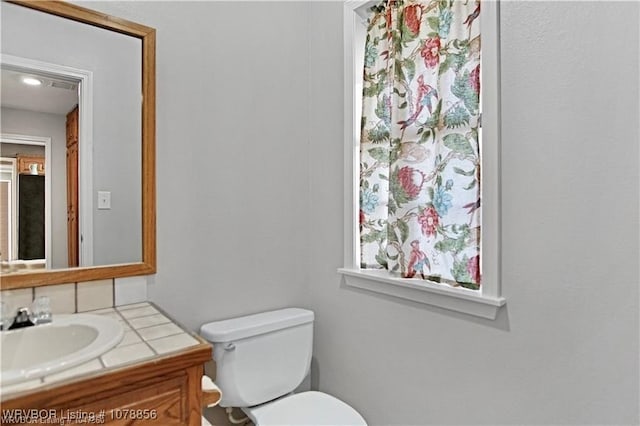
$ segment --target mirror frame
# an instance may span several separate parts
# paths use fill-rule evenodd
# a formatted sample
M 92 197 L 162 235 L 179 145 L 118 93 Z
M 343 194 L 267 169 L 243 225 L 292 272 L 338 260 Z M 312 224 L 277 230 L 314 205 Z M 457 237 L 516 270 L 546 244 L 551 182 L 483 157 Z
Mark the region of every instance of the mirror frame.
M 101 28 L 113 31 L 140 39 L 142 43 L 142 133 L 141 137 L 142 159 L 142 262 L 110 265 L 24 272 L 5 275 L 0 275 L 0 290 L 34 287 L 64 283 L 76 283 L 104 279 L 153 274 L 156 272 L 156 210 L 155 143 L 156 134 L 155 123 L 155 31 L 156 29 L 59 0 L 7 0 L 7 2 Z

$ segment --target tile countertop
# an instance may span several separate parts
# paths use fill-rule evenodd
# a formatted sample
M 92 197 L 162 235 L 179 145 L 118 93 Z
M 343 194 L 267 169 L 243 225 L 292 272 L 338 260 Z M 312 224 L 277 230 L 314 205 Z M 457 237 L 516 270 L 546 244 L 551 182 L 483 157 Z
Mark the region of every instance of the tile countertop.
M 109 372 L 119 367 L 128 366 L 149 362 L 173 352 L 178 352 L 190 347 L 200 345 L 205 342 L 200 340 L 177 324 L 151 303 L 145 302 L 140 303 L 90 311 L 82 313 L 108 316 L 119 321 L 124 330 L 124 336 L 120 343 L 112 349 L 99 357 L 80 365 L 41 378 L 2 387 L 0 391 L 2 400 L 19 393 L 62 381 L 68 382 L 80 378 L 84 379 L 90 375 L 103 372 Z

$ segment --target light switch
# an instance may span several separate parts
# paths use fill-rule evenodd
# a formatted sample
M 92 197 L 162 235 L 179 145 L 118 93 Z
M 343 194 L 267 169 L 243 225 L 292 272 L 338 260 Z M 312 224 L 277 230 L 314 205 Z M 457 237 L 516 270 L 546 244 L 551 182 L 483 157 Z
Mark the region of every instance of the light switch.
M 102 210 L 107 209 L 111 209 L 111 192 L 109 191 L 98 191 L 98 209 Z

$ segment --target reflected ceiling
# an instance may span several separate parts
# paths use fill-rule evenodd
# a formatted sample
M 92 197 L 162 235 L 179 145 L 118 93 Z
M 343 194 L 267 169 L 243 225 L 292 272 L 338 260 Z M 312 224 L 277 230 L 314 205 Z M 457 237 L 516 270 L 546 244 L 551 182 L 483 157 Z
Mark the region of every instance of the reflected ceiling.
M 74 82 L 32 74 L 28 74 L 11 70 L 2 69 L 1 78 L 2 107 L 54 114 L 65 115 L 77 105 L 78 101 L 78 85 Z M 38 86 L 29 86 L 22 82 L 22 78 L 26 76 L 32 76 L 42 81 L 42 84 Z

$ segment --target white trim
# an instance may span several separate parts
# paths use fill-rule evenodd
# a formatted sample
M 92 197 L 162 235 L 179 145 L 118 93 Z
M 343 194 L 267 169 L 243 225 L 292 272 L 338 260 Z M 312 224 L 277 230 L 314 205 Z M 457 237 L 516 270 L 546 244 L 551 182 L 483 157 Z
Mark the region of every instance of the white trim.
M 359 97 L 357 80 L 361 74 L 355 68 L 361 63 L 362 49 L 355 44 L 362 29 L 362 20 L 358 12 L 370 2 L 347 0 L 344 4 L 344 106 L 345 110 L 344 149 L 344 268 L 338 269 L 346 285 L 374 292 L 436 306 L 485 318 L 495 319 L 498 311 L 507 301 L 501 294 L 501 263 L 500 240 L 501 236 L 500 143 L 500 66 L 499 43 L 499 1 L 483 0 L 481 19 L 482 43 L 482 130 L 483 140 L 493 142 L 482 144 L 481 166 L 482 210 L 482 243 L 481 254 L 482 286 L 480 291 L 471 291 L 423 281 L 418 284 L 413 280 L 384 276 L 374 271 L 364 271 L 359 268 L 358 219 L 358 190 L 357 185 L 359 172 L 358 151 L 359 131 L 357 110 Z
M 501 297 L 501 252 L 500 248 L 501 234 L 501 173 L 500 74 L 499 2 L 484 0 L 482 4 L 481 23 L 482 48 L 481 55 L 481 80 L 482 127 L 481 168 L 482 224 L 481 268 L 482 274 L 482 295 L 490 297 Z
M 78 181 L 79 203 L 78 210 L 79 221 L 78 225 L 80 238 L 79 245 L 80 266 L 93 266 L 93 165 L 93 75 L 91 71 L 11 55 L 1 54 L 0 59 L 2 65 L 12 69 L 27 70 L 59 77 L 76 80 L 78 84 L 79 110 L 78 152 L 79 160 Z
M 11 175 L 9 189 L 10 195 L 9 193 L 8 207 L 11 212 L 11 218 L 8 224 L 8 229 L 6 230 L 8 237 L 8 246 L 9 252 L 7 258 L 8 261 L 13 260 L 18 251 L 16 234 L 17 234 L 17 173 L 17 162 L 16 158 L 4 157 L 0 157 L 1 161 L 8 162 L 11 166 L 0 166 L 0 170 L 4 173 L 10 173 Z M 10 170 L 1 170 L 7 168 Z M 1 179 L 0 179 L 0 181 L 6 181 Z
M 373 6 L 379 3 L 379 0 L 370 0 L 366 1 L 358 0 L 347 0 L 346 3 L 351 9 L 352 13 L 354 13 L 360 18 L 361 22 L 365 23 L 369 17 L 369 9 Z
M 405 279 L 391 277 L 386 271 L 356 270 L 340 268 L 338 272 L 342 274 L 345 282 L 348 286 L 354 287 L 426 304 L 432 305 L 489 319 L 495 319 L 499 308 L 505 304 L 506 300 L 500 297 L 496 298 L 482 295 L 476 291 L 463 288 L 455 288 L 418 279 Z
M 1 133 L 0 136 L 0 142 L 5 143 L 40 146 L 44 146 L 45 150 L 45 239 L 45 260 L 46 268 L 51 268 L 52 256 L 52 245 L 51 232 L 52 228 L 51 219 L 51 137 L 33 136 L 18 134 Z M 13 255 L 17 256 L 17 250 Z
M 366 1 L 346 1 L 343 10 L 344 64 L 344 150 L 344 198 L 345 202 L 344 215 L 344 257 L 343 262 L 344 268 L 352 270 L 359 269 L 357 260 L 359 256 L 358 234 L 356 226 L 358 218 L 357 206 L 358 202 L 358 188 L 354 183 L 358 181 L 359 166 L 358 161 L 358 145 L 360 129 L 356 124 L 358 115 L 357 105 L 359 97 L 357 91 L 357 81 L 356 76 L 360 75 L 356 70 L 358 62 L 358 57 L 362 55 L 361 50 L 356 48 L 357 33 L 362 26 L 360 17 L 355 10 L 364 5 Z

